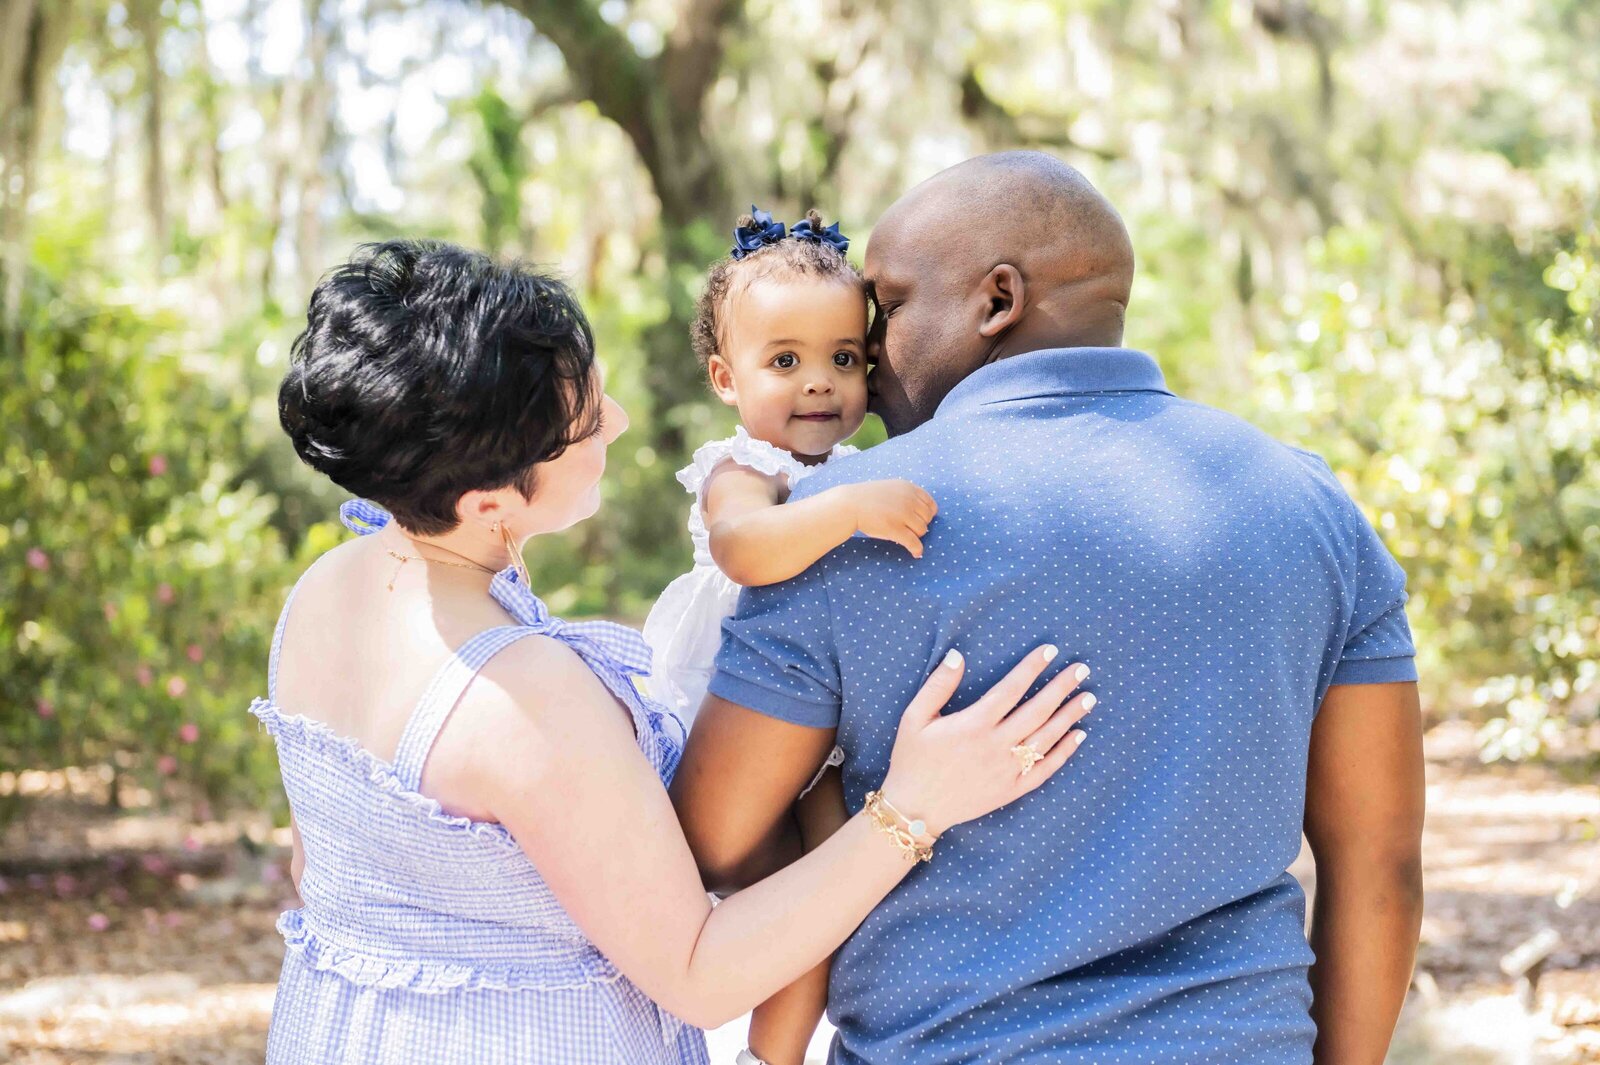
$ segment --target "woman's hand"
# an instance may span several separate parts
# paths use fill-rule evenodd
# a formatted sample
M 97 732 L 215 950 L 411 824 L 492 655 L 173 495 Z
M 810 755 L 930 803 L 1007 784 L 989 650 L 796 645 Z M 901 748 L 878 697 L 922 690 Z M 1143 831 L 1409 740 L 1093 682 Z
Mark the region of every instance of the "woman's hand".
M 907 818 L 921 819 L 935 837 L 950 826 L 981 817 L 1041 785 L 1061 767 L 1083 741 L 1084 733 L 1071 728 L 1096 705 L 1094 695 L 1086 692 L 1068 700 L 1090 671 L 1082 663 L 1067 667 L 1026 702 L 1018 703 L 1056 655 L 1056 648 L 1047 645 L 1034 651 L 975 703 L 959 713 L 940 715 L 964 676 L 964 658 L 953 649 L 920 689 L 902 716 L 882 793 Z M 1023 772 L 1032 756 L 1016 749 L 1021 745 L 1029 746 L 1040 758 Z

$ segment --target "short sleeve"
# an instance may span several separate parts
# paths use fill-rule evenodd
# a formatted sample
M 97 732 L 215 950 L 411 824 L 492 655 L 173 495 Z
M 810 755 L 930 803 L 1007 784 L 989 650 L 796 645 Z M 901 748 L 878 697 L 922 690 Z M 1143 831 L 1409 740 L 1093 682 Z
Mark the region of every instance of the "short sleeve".
M 1357 536 L 1354 610 L 1331 682 L 1336 685 L 1417 681 L 1414 642 L 1405 611 L 1405 572 L 1383 544 L 1376 531 L 1351 502 L 1351 510 L 1356 510 Z
M 819 728 L 837 728 L 841 703 L 841 682 L 822 565 L 815 565 L 795 578 L 779 584 L 743 590 L 735 614 L 723 622 L 721 646 L 708 690 L 712 694 L 762 714 L 798 725 Z

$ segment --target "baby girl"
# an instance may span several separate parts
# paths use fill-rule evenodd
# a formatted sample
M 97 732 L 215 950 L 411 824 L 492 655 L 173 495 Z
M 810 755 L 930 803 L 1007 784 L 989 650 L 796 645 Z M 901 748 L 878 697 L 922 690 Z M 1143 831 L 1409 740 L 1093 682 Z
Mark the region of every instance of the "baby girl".
M 695 568 L 668 586 L 649 615 L 644 632 L 655 653 L 651 691 L 691 720 L 707 689 L 724 621 L 736 608 L 740 587 L 776 584 L 799 574 L 857 533 L 898 542 L 915 558 L 937 509 L 933 498 L 909 481 L 882 481 L 844 485 L 785 506 L 793 486 L 824 463 L 856 451 L 843 443 L 859 429 L 866 417 L 868 300 L 861 274 L 844 258 L 848 243 L 836 223 L 825 228 L 815 210 L 789 229 L 754 207 L 737 225 L 732 254 L 712 267 L 693 328 L 693 342 L 718 398 L 738 410 L 740 424 L 732 437 L 702 445 L 677 478 L 695 498 L 689 517 Z M 825 966 L 755 1011 L 746 1061 L 799 1062 L 822 1011 L 826 988 Z M 837 774 L 831 774 L 798 808 L 808 851 L 845 820 Z M 836 749 L 828 764 L 839 765 L 844 753 Z

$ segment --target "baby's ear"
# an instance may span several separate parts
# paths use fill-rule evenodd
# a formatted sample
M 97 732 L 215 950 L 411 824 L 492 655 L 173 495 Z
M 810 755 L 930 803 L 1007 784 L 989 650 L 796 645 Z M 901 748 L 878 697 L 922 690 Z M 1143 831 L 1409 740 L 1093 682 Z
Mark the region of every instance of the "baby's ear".
M 707 361 L 708 375 L 713 392 L 726 404 L 732 406 L 737 404 L 737 394 L 731 367 L 724 357 L 720 353 L 711 355 Z

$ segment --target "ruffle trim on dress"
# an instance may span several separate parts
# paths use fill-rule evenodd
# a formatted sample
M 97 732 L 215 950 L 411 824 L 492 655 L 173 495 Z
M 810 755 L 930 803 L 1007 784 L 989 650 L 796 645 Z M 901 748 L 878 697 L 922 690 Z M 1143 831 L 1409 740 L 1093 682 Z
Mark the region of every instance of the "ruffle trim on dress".
M 711 474 L 722 462 L 730 458 L 737 464 L 768 476 L 783 475 L 792 482 L 803 465 L 791 455 L 769 443 L 752 437 L 742 425 L 736 428 L 734 436 L 721 440 L 706 443 L 696 450 L 689 465 L 677 473 L 676 477 L 689 493 L 698 497 Z
M 366 954 L 330 943 L 307 926 L 299 909 L 281 913 L 276 926 L 289 950 L 297 953 L 313 970 L 332 972 L 356 986 L 400 990 L 426 994 L 441 994 L 460 991 L 544 991 L 577 990 L 621 980 L 621 973 L 598 952 L 588 956 L 577 955 L 553 964 L 547 961 L 541 969 L 517 967 L 483 967 L 467 964 L 415 959 L 393 959 Z
M 401 782 L 393 765 L 377 757 L 352 738 L 341 735 L 322 722 L 302 715 L 288 714 L 266 699 L 256 698 L 248 708 L 278 741 L 294 740 L 334 754 L 362 772 L 368 781 L 397 804 L 410 809 L 428 821 L 469 835 L 493 847 L 517 854 L 521 853 L 519 845 L 503 825 L 448 813 L 438 801 L 407 787 Z

